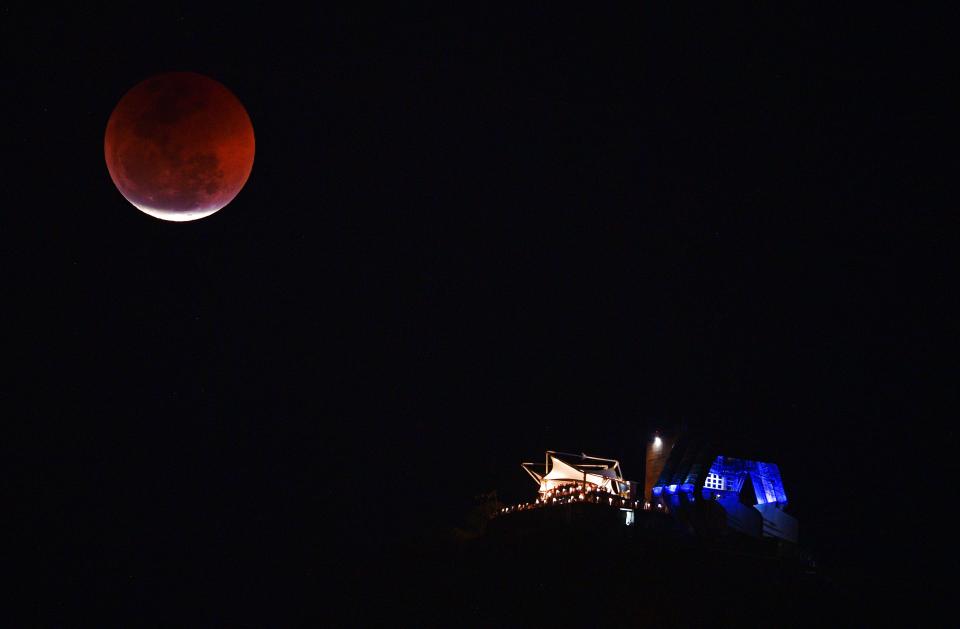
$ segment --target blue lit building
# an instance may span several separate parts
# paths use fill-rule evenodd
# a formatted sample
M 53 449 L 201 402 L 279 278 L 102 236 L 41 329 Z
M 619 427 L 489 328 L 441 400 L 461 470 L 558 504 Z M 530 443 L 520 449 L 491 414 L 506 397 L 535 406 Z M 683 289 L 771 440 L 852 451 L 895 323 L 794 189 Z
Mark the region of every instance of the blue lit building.
M 712 440 L 687 434 L 674 438 L 656 435 L 647 446 L 646 499 L 677 516 L 698 533 L 708 529 L 714 533 L 732 531 L 754 537 L 775 538 L 796 544 L 798 540 L 798 521 L 785 511 L 788 501 L 780 471 L 776 463 L 726 456 Z

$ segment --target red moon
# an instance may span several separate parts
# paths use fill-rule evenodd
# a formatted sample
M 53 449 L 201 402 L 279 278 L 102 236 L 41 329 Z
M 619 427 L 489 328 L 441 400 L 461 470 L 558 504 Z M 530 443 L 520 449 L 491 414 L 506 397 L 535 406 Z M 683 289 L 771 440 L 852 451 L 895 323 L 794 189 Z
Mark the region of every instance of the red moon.
M 111 178 L 123 196 L 138 209 L 159 219 L 181 222 L 203 218 L 217 212 L 233 200 L 245 184 L 251 172 L 255 150 L 253 127 L 247 112 L 235 95 L 219 82 L 199 74 L 188 72 L 176 72 L 153 76 L 136 85 L 121 98 L 108 120 L 104 142 L 105 159 Z

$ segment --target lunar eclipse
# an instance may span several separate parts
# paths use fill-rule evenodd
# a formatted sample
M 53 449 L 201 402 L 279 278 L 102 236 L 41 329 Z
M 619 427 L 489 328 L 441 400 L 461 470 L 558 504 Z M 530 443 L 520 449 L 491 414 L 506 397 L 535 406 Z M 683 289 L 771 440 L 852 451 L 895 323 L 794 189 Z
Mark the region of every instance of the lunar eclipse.
M 193 72 L 173 72 L 151 77 L 136 85 L 122 97 L 109 118 L 104 139 L 105 159 L 111 178 L 123 196 L 140 211 L 163 220 L 181 222 L 196 220 L 213 214 L 231 202 L 244 186 L 251 172 L 255 150 L 253 127 L 245 108 L 231 91 L 215 80 Z

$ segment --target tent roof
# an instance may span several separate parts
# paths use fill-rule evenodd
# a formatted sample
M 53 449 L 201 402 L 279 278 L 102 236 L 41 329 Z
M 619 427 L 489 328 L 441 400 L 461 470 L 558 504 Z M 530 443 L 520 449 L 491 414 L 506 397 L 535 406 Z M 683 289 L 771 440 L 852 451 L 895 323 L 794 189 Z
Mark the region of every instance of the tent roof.
M 550 472 L 543 477 L 547 480 L 583 480 L 584 472 L 562 461 L 554 456 L 549 456 L 552 464 Z
M 560 480 L 583 481 L 586 473 L 586 481 L 597 484 L 601 484 L 605 479 L 618 480 L 620 477 L 615 469 L 611 468 L 595 468 L 589 467 L 584 469 L 580 469 L 573 464 L 563 461 L 555 456 L 551 455 L 551 470 L 544 476 L 544 480 Z

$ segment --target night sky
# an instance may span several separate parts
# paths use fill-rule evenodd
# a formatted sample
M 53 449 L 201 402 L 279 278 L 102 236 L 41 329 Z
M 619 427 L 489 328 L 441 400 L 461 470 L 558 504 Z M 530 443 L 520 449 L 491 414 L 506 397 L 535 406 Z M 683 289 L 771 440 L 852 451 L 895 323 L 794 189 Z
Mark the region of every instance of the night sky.
M 889 507 L 926 473 L 920 460 L 953 431 L 930 434 L 920 402 L 949 379 L 923 363 L 942 344 L 934 331 L 956 286 L 939 286 L 955 269 L 947 256 L 951 231 L 937 228 L 950 187 L 930 181 L 945 173 L 944 101 L 947 20 L 916 21 L 900 14 L 810 14 L 778 7 L 559 11 L 551 8 L 512 11 L 293 13 L 264 2 L 247 11 L 147 10 L 119 15 L 77 9 L 5 15 L 0 30 L 5 68 L 3 214 L 5 361 L 12 369 L 0 388 L 14 471 L 6 481 L 41 574 L 23 585 L 42 624 L 121 606 L 146 613 L 196 597 L 219 609 L 299 608 L 338 591 L 339 575 L 409 542 L 460 526 L 476 494 L 495 489 L 507 501 L 528 499 L 535 489 L 518 465 L 552 448 L 619 458 L 627 477 L 639 479 L 649 431 L 685 422 L 742 443 L 744 453 L 778 463 L 805 544 L 841 580 L 877 579 L 874 568 L 918 556 L 899 524 L 918 517 Z M 224 83 L 246 105 L 258 148 L 250 180 L 234 202 L 210 218 L 187 224 L 165 223 L 138 212 L 115 190 L 103 160 L 103 136 L 109 114 L 124 92 L 149 75 L 172 70 L 199 71 Z

